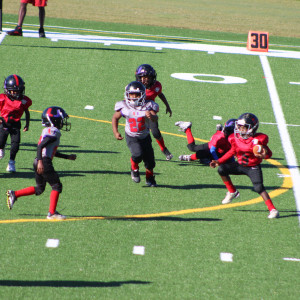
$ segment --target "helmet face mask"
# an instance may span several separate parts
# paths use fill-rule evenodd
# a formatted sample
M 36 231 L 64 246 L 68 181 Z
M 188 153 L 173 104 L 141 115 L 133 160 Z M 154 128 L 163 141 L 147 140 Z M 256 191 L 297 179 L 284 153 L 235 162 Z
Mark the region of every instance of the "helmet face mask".
M 7 77 L 4 82 L 4 91 L 8 98 L 13 101 L 16 100 L 20 101 L 21 99 L 22 101 L 25 91 L 25 83 L 21 77 L 17 75 L 14 74 Z
M 42 114 L 42 125 L 46 127 L 55 127 L 58 129 L 64 130 L 66 131 L 70 131 L 71 127 L 71 123 L 67 122 L 69 117 L 68 115 L 61 107 L 53 106 L 51 107 L 46 108 Z
M 156 76 L 157 76 L 156 72 L 152 66 L 148 64 L 142 64 L 137 68 L 135 73 L 136 79 L 137 81 L 142 82 L 145 86 L 146 88 L 150 88 L 156 81 Z
M 125 95 L 124 95 L 127 105 L 133 108 L 137 109 L 142 107 L 145 103 L 146 93 L 146 89 L 144 85 L 140 82 L 136 81 L 133 81 L 126 86 L 125 91 Z
M 243 113 L 238 119 L 235 123 L 235 127 L 234 132 L 236 137 L 243 139 L 247 139 L 250 137 L 254 136 L 257 130 L 259 125 L 259 121 L 257 117 L 253 114 L 249 113 Z

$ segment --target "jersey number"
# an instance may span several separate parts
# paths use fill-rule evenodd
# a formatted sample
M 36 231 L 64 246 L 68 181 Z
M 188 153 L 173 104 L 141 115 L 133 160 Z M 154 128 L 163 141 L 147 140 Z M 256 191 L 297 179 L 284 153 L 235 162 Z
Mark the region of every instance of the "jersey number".
M 133 132 L 140 132 L 144 130 L 145 130 L 146 126 L 145 128 L 145 119 L 144 117 L 140 117 L 136 119 L 134 118 L 129 118 L 128 120 L 130 127 L 130 131 Z
M 249 162 L 249 155 L 245 153 L 242 155 L 241 161 L 241 165 L 246 166 L 248 166 Z

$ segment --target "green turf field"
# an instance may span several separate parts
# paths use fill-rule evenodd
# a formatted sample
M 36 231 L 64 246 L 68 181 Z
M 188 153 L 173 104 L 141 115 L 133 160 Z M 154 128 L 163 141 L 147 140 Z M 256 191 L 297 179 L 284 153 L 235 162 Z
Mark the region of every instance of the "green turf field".
M 8 144 L 6 157 L 1 161 L 0 210 L 0 299 L 46 299 L 54 297 L 62 299 L 299 299 L 300 262 L 283 258 L 300 259 L 299 214 L 297 210 L 290 175 L 271 103 L 261 62 L 258 56 L 163 49 L 115 45 L 106 46 L 102 44 L 45 39 L 6 37 L 0 45 L 1 64 L 0 77 L 4 79 L 8 74 L 17 73 L 26 81 L 26 94 L 33 100 L 30 131 L 22 134 L 22 145 L 17 157 L 17 174 L 5 173 L 8 157 Z M 222 122 L 248 111 L 255 113 L 261 122 L 260 130 L 270 136 L 269 146 L 273 151 L 272 159 L 263 163 L 264 183 L 280 213 L 280 219 L 269 220 L 266 206 L 253 190 L 249 178 L 242 176 L 232 177 L 242 196 L 230 205 L 220 205 L 226 190 L 216 171 L 198 163 L 179 162 L 178 155 L 189 153 L 185 136 L 173 125 L 178 120 L 193 121 L 193 132 L 199 143 L 209 140 L 218 122 L 212 116 L 222 116 Z M 163 104 L 158 100 L 161 108 L 159 123 L 167 146 L 174 155 L 173 161 L 166 161 L 157 144 L 153 141 L 157 165 L 155 169 L 158 188 L 146 188 L 144 169 L 141 165 L 142 183 L 134 184 L 130 177 L 130 155 L 125 142 L 114 139 L 110 124 L 115 102 L 123 99 L 124 86 L 134 79 L 135 68 L 142 63 L 153 64 L 173 112 L 172 118 L 165 114 Z M 43 195 L 20 198 L 11 212 L 6 208 L 6 189 L 18 189 L 35 184 L 32 168 L 37 142 L 42 129 L 40 117 L 43 110 L 50 105 L 62 106 L 71 117 L 72 131 L 62 133 L 60 152 L 77 153 L 77 161 L 70 161 L 57 158 L 53 161 L 64 187 L 58 205 L 58 210 L 69 218 L 63 222 L 50 222 L 46 220 L 49 202 L 49 185 Z M 287 127 L 298 162 L 300 157 L 299 142 L 299 85 L 290 83 L 300 81 L 300 59 L 269 57 L 269 62 L 287 124 L 292 125 Z M 247 83 L 231 84 L 186 81 L 171 77 L 175 73 L 191 73 L 230 76 L 246 79 Z M 169 29 L 128 25 L 125 30 L 133 33 L 156 34 L 180 37 L 177 42 L 185 37 L 197 38 L 196 31 Z M 68 20 L 48 19 L 48 25 L 99 30 L 121 31 L 120 25 Z M 226 41 L 246 41 L 247 34 L 226 34 L 213 32 L 210 44 L 227 45 Z M 281 49 L 280 44 L 290 51 L 299 51 L 299 39 L 281 37 L 276 40 L 277 46 L 273 49 Z M 222 262 L 219 257 L 222 252 L 233 253 L 233 262 Z M 88 34 L 82 30 L 50 29 L 46 31 Z M 133 246 L 145 246 L 145 255 L 133 255 Z M 48 239 L 59 239 L 58 248 L 49 248 L 45 246 Z M 198 38 L 210 38 L 210 32 L 199 32 Z M 28 17 L 28 23 L 37 24 L 37 18 Z M 4 22 L 14 22 L 15 17 L 6 16 Z M 169 42 L 170 38 L 152 37 L 157 40 Z M 86 105 L 94 105 L 94 110 L 84 110 Z M 125 37 L 119 33 L 104 35 Z M 136 38 L 131 33 L 126 38 Z M 206 80 L 212 78 L 197 76 Z

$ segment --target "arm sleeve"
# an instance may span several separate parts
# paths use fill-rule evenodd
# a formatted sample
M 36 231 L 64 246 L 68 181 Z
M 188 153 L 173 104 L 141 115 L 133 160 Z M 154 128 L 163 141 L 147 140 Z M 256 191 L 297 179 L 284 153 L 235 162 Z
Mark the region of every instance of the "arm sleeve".
M 55 155 L 53 156 L 60 158 L 68 159 L 69 157 L 69 155 L 61 153 L 61 152 L 56 151 Z
M 48 136 L 44 138 L 42 142 L 38 145 L 37 150 L 37 159 L 40 160 L 42 159 L 42 149 L 48 145 L 49 144 L 54 142 L 58 138 L 54 137 L 52 137 Z
M 212 155 L 214 160 L 218 160 L 219 159 L 217 154 L 217 150 L 216 152 L 217 148 L 214 146 L 213 145 L 210 149 L 210 151 Z

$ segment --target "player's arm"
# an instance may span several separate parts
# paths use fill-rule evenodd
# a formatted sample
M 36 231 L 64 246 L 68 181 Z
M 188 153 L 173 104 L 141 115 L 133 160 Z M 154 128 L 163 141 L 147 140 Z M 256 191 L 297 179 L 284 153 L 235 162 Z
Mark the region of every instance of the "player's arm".
M 26 123 L 24 128 L 23 131 L 24 132 L 28 131 L 29 129 L 30 117 L 30 113 L 28 109 L 27 109 L 23 112 L 25 112 L 25 119 Z
M 58 151 L 57 150 L 54 156 L 60 158 L 71 160 L 76 160 L 77 156 L 76 154 L 69 154 L 71 155 L 64 154 Z
M 165 105 L 166 107 L 166 113 L 169 113 L 171 118 L 172 114 L 172 111 L 166 98 L 164 94 L 162 93 L 161 92 L 158 96 L 162 101 Z
M 149 110 L 151 111 L 146 111 L 145 114 L 145 116 L 149 119 L 154 122 L 157 122 L 158 121 L 158 117 L 156 112 L 153 110 Z
M 210 152 L 213 157 L 214 160 L 218 160 L 217 149 L 215 146 L 213 146 L 210 148 Z
M 113 116 L 112 119 L 112 125 L 113 133 L 116 139 L 118 140 L 122 140 L 123 138 L 120 133 L 119 134 L 118 127 L 119 121 L 122 116 L 121 111 L 116 111 Z

